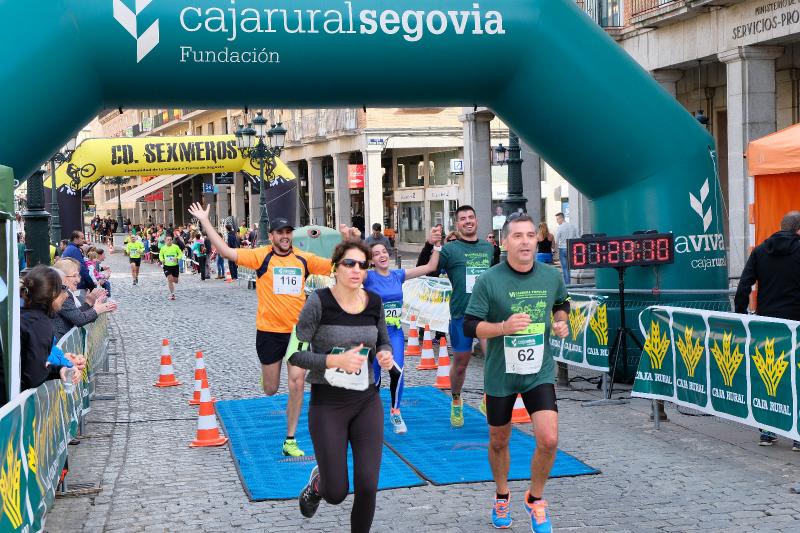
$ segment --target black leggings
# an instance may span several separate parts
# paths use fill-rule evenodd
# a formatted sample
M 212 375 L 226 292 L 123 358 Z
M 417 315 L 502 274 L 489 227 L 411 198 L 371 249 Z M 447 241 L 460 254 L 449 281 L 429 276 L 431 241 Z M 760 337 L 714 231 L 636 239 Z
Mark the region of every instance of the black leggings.
M 382 452 L 384 419 L 382 403 L 376 390 L 371 387 L 362 392 L 350 391 L 325 385 L 312 385 L 308 416 L 309 427 L 320 475 L 318 490 L 327 503 L 337 505 L 345 499 L 349 490 L 347 459 L 348 441 L 352 449 L 354 477 L 354 500 L 351 512 L 351 533 L 365 533 L 370 531 L 374 515 Z

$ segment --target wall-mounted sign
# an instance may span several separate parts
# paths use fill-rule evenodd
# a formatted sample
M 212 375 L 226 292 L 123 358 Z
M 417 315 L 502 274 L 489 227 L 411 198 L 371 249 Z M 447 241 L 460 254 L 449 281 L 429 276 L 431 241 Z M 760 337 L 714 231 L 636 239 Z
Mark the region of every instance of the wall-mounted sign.
M 234 185 L 234 172 L 225 172 L 221 173 L 214 173 L 214 181 L 215 185 Z
M 164 195 L 163 191 L 159 191 L 154 193 L 153 193 L 146 195 L 145 194 L 144 201 L 148 202 L 161 201 L 165 200 L 164 199 Z
M 427 190 L 427 200 L 457 200 L 458 198 L 459 190 L 457 186 L 447 186 L 445 187 L 432 187 Z
M 395 191 L 395 202 L 404 202 L 423 201 L 425 193 L 424 189 L 413 189 L 411 190 L 401 190 Z
M 385 143 L 385 139 L 383 138 L 368 138 L 368 145 L 373 146 L 383 146 Z
M 348 183 L 350 189 L 364 189 L 365 171 L 365 165 L 361 164 L 352 164 L 348 166 Z
M 214 192 L 214 185 L 211 183 L 204 183 L 202 184 L 203 188 L 203 193 L 206 194 L 213 194 Z
M 462 175 L 464 172 L 464 163 L 463 159 L 450 159 L 450 172 L 453 174 Z

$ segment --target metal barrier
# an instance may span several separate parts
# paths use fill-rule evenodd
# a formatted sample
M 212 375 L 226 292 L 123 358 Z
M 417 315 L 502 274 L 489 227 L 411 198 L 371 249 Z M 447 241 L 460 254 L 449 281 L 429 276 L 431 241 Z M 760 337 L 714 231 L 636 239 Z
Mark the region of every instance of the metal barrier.
M 69 394 L 60 380 L 50 380 L 36 388 L 24 391 L 0 409 L 0 470 L 7 481 L 0 484 L 0 496 L 3 502 L 3 513 L 0 517 L 0 530 L 39 532 L 43 529 L 45 515 L 52 505 L 58 488 L 66 490 L 66 474 L 62 473 L 68 457 L 68 443 L 80 433 L 81 421 L 88 411 L 91 391 L 97 368 L 106 365 L 108 316 L 103 314 L 87 328 L 72 328 L 57 344 L 64 352 L 84 354 L 88 361 L 82 379 Z
M 730 311 L 732 307 L 732 297 L 736 290 L 699 290 L 693 291 L 667 290 L 625 289 L 625 297 L 626 319 L 627 324 L 637 324 L 639 314 L 648 307 L 660 305 L 673 305 L 683 307 L 716 311 Z M 569 286 L 570 293 L 574 290 L 587 294 L 608 295 L 608 326 L 609 332 L 615 332 L 620 324 L 619 300 L 617 290 L 591 288 L 584 286 L 577 287 Z M 627 352 L 619 357 L 616 362 L 616 381 L 632 383 L 635 370 L 638 366 L 641 353 L 631 342 L 628 347 Z M 640 341 L 644 343 L 644 338 L 634 329 L 634 333 Z
M 632 396 L 670 402 L 708 414 L 799 440 L 797 373 L 800 360 L 798 346 L 799 322 L 760 316 L 658 305 L 647 308 L 641 314 L 638 321 L 641 333 L 645 337 L 644 350 L 637 371 Z

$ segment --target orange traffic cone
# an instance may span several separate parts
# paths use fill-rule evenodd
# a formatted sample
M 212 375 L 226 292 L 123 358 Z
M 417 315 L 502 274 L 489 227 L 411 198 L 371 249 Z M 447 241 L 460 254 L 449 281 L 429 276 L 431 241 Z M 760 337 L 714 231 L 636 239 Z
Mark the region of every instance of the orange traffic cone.
M 410 323 L 408 343 L 406 348 L 405 355 L 408 356 L 420 356 L 421 352 L 419 343 L 418 328 L 416 321 L 416 317 L 412 314 L 410 318 Z
M 188 401 L 189 405 L 199 405 L 201 400 L 202 382 L 203 378 L 207 380 L 207 375 L 202 352 L 198 351 L 196 355 L 195 382 L 195 386 L 193 394 L 193 398 Z M 215 403 L 216 398 L 212 396 L 211 401 Z
M 189 447 L 204 447 L 219 446 L 224 444 L 228 441 L 227 437 L 220 435 L 217 424 L 215 410 L 208 385 L 207 379 L 203 378 L 199 411 L 198 412 L 198 418 L 196 439 L 190 443 Z
M 225 274 L 225 283 L 232 283 L 233 281 L 232 276 L 231 278 L 230 270 L 227 270 Z
M 438 361 L 438 366 L 436 378 L 434 386 L 441 389 L 450 389 L 451 385 L 449 373 L 450 373 L 450 360 L 445 337 L 441 337 L 439 342 Z
M 154 385 L 157 387 L 167 387 L 181 385 L 181 383 L 175 378 L 171 357 L 169 350 L 169 341 L 163 338 L 160 372 L 158 380 Z
M 435 359 L 433 349 L 430 328 L 427 324 L 425 328 L 420 362 L 416 370 L 435 370 L 438 368 Z
M 511 423 L 531 423 L 531 419 L 528 413 L 520 394 L 518 394 L 516 399 L 512 413 Z

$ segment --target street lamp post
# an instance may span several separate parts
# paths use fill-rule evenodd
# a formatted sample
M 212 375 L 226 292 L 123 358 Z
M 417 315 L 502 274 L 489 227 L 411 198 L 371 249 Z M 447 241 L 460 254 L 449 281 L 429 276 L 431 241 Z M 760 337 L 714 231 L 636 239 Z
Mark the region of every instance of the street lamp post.
M 243 128 L 241 124 L 235 133 L 238 147 L 243 156 L 250 159 L 252 164 L 259 168 L 260 176 L 259 182 L 260 190 L 259 204 L 260 211 L 257 246 L 265 246 L 269 240 L 268 236 L 269 220 L 266 197 L 267 185 L 266 180 L 273 172 L 277 165 L 277 159 L 283 149 L 287 130 L 283 128 L 282 123 L 273 124 L 271 128 L 267 131 L 267 121 L 263 116 L 262 112 L 258 112 L 251 124 Z
M 118 207 L 117 214 L 118 232 L 122 231 L 124 224 L 121 201 L 121 186 L 127 183 L 131 179 L 127 176 L 111 176 L 103 178 L 105 182 L 112 185 L 116 185 L 118 194 Z
M 57 246 L 61 238 L 61 229 L 56 180 L 56 165 L 60 165 L 66 162 L 69 162 L 76 147 L 76 137 L 71 137 L 63 148 L 49 159 L 49 166 L 51 182 L 50 227 L 50 243 Z
M 509 146 L 507 150 L 502 144 L 495 148 L 496 161 L 499 165 L 508 165 L 508 187 L 507 196 L 503 203 L 505 207 L 506 215 L 517 212 L 527 212 L 526 204 L 527 200 L 523 195 L 522 172 L 522 166 L 521 151 L 518 137 L 513 131 L 509 131 Z
M 25 222 L 25 229 L 26 261 L 28 269 L 39 264 L 50 265 L 50 258 L 47 231 L 49 214 L 45 209 L 45 196 L 43 184 L 44 171 L 38 170 L 27 179 L 27 205 L 26 212 L 22 215 Z

